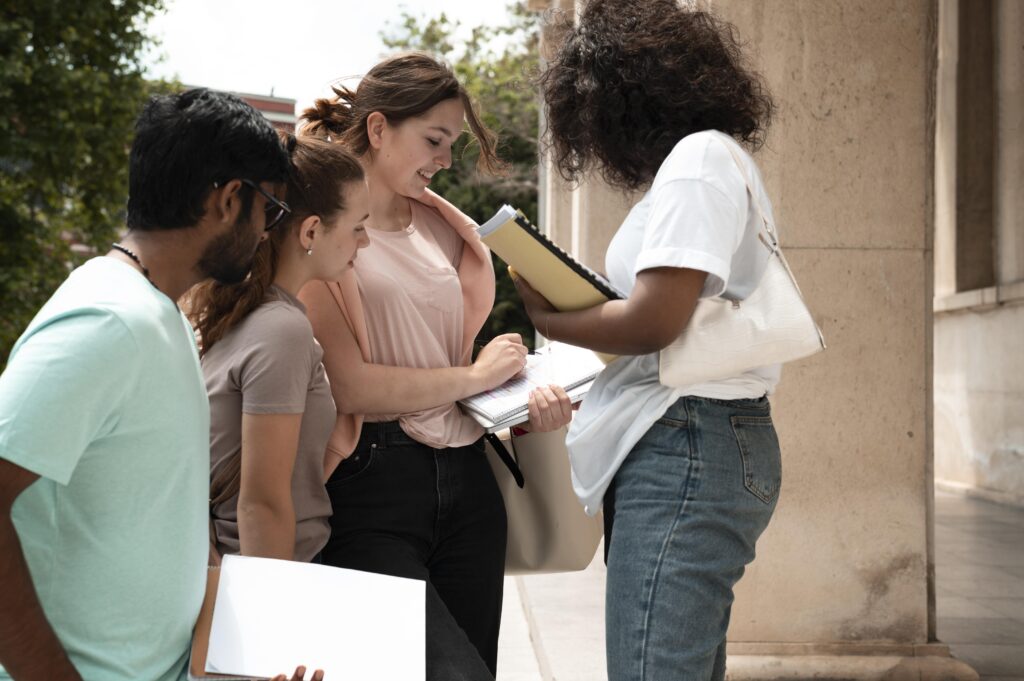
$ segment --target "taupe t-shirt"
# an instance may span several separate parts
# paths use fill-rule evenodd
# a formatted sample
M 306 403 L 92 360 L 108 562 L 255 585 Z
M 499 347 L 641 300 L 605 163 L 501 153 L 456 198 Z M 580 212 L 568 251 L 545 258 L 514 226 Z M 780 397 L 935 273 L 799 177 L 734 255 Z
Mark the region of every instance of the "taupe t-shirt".
M 241 451 L 241 414 L 303 414 L 292 480 L 292 492 L 297 525 L 295 560 L 310 561 L 328 541 L 331 505 L 324 486 L 324 452 L 336 418 L 335 406 L 322 362 L 322 349 L 315 339 L 303 306 L 297 299 L 276 286 L 269 289 L 266 301 L 212 347 L 202 360 L 211 413 L 211 476 Z M 239 552 L 237 495 L 211 509 L 217 547 L 222 555 Z

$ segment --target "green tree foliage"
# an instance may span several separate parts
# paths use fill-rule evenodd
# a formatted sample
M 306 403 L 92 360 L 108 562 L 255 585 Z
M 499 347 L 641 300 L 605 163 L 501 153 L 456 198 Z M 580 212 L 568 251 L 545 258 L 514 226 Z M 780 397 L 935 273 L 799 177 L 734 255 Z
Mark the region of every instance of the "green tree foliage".
M 150 43 L 144 32 L 146 20 L 162 7 L 162 0 L 6 0 L 0 10 L 0 270 L 0 369 L 4 366 L 12 345 L 42 304 L 91 248 L 105 250 L 123 223 L 127 189 L 127 155 L 135 117 L 147 95 L 162 84 L 151 85 L 143 78 L 141 59 Z
M 390 26 L 382 35 L 385 45 L 394 50 L 415 50 L 429 53 L 448 62 L 475 101 L 485 124 L 499 135 L 498 153 L 507 165 L 506 174 L 489 178 L 475 170 L 480 149 L 464 134 L 453 148 L 453 168 L 436 176 L 432 188 L 479 222 L 489 219 L 504 202 L 523 210 L 532 219 L 537 216 L 538 101 L 530 80 L 538 70 L 539 17 L 526 10 L 524 1 L 510 5 L 505 26 L 476 26 L 465 40 L 458 40 L 459 24 L 443 13 L 433 18 L 418 17 L 405 13 L 397 24 Z M 484 340 L 505 332 L 519 332 L 532 348 L 534 332 L 503 263 L 495 256 L 497 295 L 493 311 L 481 333 Z

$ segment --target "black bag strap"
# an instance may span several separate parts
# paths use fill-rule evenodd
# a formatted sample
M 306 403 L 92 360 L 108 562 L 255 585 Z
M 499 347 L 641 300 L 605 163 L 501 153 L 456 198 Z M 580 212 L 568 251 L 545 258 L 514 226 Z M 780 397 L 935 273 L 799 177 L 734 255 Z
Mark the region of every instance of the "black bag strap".
M 525 482 L 524 477 L 516 459 L 510 454 L 504 444 L 495 433 L 485 433 L 485 438 L 492 446 L 498 456 L 511 473 L 518 487 L 523 489 Z

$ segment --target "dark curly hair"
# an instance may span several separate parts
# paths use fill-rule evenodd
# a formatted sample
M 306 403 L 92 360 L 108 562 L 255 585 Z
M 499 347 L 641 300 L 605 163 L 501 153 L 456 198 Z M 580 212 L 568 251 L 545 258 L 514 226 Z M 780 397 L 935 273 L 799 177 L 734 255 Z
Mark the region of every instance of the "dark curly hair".
M 565 28 L 564 41 L 539 79 L 547 109 L 547 146 L 562 177 L 576 182 L 586 170 L 596 167 L 607 182 L 628 191 L 647 186 L 677 142 L 691 133 L 712 129 L 731 135 L 754 151 L 763 144 L 775 105 L 761 77 L 745 67 L 735 27 L 710 13 L 682 8 L 676 0 L 590 0 L 583 9 L 576 26 Z

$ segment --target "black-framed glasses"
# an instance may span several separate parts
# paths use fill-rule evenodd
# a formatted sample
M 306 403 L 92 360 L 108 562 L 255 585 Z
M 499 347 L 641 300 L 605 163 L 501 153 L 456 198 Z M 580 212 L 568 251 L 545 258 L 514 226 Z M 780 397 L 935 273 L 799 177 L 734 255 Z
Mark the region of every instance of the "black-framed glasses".
M 256 183 L 247 179 L 241 179 L 240 181 L 260 194 L 267 200 L 264 208 L 265 216 L 265 231 L 269 232 L 275 228 L 283 219 L 287 215 L 291 213 L 290 207 L 284 202 L 264 190 Z
M 240 179 L 241 183 L 253 189 L 260 194 L 267 200 L 264 208 L 265 216 L 265 226 L 264 231 L 269 232 L 275 228 L 282 220 L 285 216 L 291 213 L 291 209 L 287 203 L 278 199 L 264 190 L 256 183 L 247 179 Z M 212 186 L 216 189 L 220 187 L 224 183 L 215 181 Z

